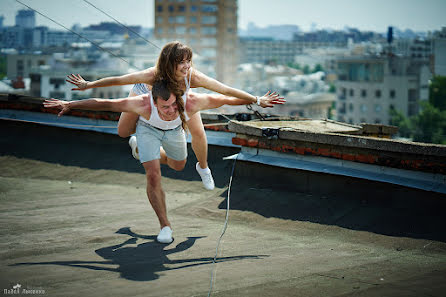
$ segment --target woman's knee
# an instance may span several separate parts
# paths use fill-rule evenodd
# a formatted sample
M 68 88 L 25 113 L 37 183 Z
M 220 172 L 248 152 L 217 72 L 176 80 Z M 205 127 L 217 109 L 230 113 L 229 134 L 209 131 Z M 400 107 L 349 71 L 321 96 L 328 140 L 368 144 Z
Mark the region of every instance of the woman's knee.
M 128 112 L 122 112 L 118 124 L 118 135 L 123 138 L 128 137 L 134 133 L 135 133 L 136 128 L 136 124 L 139 117 L 137 114 Z
M 119 124 L 118 126 L 118 135 L 123 138 L 126 138 L 130 136 L 134 133 L 135 133 L 135 130 L 128 129 L 127 127 L 121 127 Z
M 177 171 L 182 171 L 184 169 L 187 159 L 180 161 L 169 160 L 168 165 L 173 169 Z

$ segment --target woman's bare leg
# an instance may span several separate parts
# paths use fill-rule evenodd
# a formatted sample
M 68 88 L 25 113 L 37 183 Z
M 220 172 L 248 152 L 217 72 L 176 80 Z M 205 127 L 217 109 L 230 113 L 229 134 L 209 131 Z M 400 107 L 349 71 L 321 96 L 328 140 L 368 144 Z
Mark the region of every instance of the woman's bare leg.
M 190 119 L 187 123 L 192 139 L 191 141 L 192 147 L 200 166 L 203 169 L 208 167 L 207 159 L 208 153 L 208 147 L 207 140 L 203 124 L 201 118 L 200 112 L 196 112 Z
M 200 113 L 198 112 L 192 116 L 188 122 L 188 127 L 192 137 L 192 148 L 197 158 L 198 162 L 196 165 L 196 169 L 200 176 L 202 180 L 204 187 L 208 190 L 213 190 L 215 186 L 211 171 L 208 167 L 207 157 L 208 155 L 208 151 L 207 140 Z
M 130 112 L 122 112 L 119 119 L 118 126 L 118 134 L 119 136 L 124 138 L 128 137 L 134 133 L 135 133 L 136 129 L 136 124 L 138 120 L 139 116 L 138 114 Z

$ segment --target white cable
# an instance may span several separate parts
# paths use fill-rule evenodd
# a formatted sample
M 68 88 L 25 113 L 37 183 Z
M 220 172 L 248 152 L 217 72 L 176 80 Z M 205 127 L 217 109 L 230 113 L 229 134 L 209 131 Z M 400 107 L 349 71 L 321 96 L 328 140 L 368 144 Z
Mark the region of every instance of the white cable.
M 230 194 L 233 176 L 236 163 L 238 156 L 238 154 L 234 160 L 228 188 L 227 203 L 226 216 L 224 226 L 222 230 L 221 234 L 218 240 L 216 248 L 216 252 L 213 261 L 213 266 L 211 272 L 210 286 L 207 297 L 208 296 L 209 297 L 211 294 L 213 286 L 214 274 L 216 266 L 216 260 L 218 256 L 218 252 L 221 240 L 227 228 L 229 215 L 230 203 Z

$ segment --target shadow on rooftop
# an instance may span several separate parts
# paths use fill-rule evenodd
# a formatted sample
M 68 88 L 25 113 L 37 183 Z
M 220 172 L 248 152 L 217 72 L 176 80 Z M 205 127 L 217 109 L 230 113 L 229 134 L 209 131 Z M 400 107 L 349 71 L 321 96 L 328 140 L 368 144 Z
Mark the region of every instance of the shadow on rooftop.
M 165 271 L 181 269 L 196 266 L 205 265 L 213 263 L 213 257 L 207 257 L 179 260 L 171 260 L 167 257 L 172 254 L 184 251 L 192 247 L 197 240 L 204 237 L 189 237 L 172 248 L 168 245 L 157 243 L 155 235 L 142 235 L 132 232 L 129 227 L 125 227 L 118 230 L 116 233 L 127 235 L 131 237 L 119 244 L 101 248 L 95 251 L 97 255 L 101 256 L 105 261 L 85 261 L 79 260 L 65 261 L 33 262 L 17 263 L 9 266 L 36 265 L 57 265 L 96 270 L 104 270 L 119 273 L 122 278 L 134 281 L 151 281 L 159 278 L 161 272 Z M 216 260 L 216 262 L 236 261 L 246 259 L 261 259 L 267 255 L 242 255 L 244 256 L 221 257 Z M 144 243 L 135 244 L 143 239 Z

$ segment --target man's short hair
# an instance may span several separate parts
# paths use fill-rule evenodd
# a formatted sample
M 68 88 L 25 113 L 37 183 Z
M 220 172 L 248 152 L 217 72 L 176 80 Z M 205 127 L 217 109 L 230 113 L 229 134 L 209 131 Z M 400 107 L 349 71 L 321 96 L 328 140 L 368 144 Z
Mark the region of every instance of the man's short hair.
M 164 80 L 159 80 L 154 83 L 152 87 L 152 95 L 155 102 L 156 102 L 158 98 L 161 98 L 166 101 L 170 98 L 171 93 L 168 87 L 168 85 L 166 81 Z

